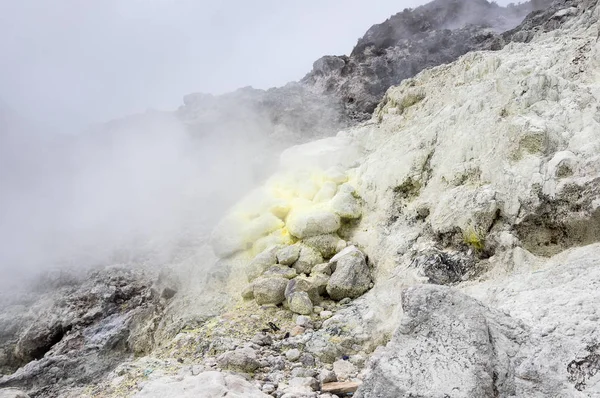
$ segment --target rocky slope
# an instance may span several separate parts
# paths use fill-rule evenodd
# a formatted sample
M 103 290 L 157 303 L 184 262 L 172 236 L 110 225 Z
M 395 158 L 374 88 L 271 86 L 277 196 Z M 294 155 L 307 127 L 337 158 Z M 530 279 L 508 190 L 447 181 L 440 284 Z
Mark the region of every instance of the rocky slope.
M 600 46 L 597 42 L 600 8 L 595 0 L 555 2 L 550 9 L 531 14 L 523 24 L 503 35 L 510 43 L 495 51 L 471 52 L 448 64 L 428 69 L 388 90 L 369 121 L 331 137 L 284 150 L 279 170 L 233 208 L 211 235 L 214 255 L 206 250 L 158 277 L 148 270 L 137 276 L 131 267 L 111 269 L 75 280 L 5 305 L 0 338 L 0 358 L 9 372 L 33 359 L 14 373 L 0 378 L 0 396 L 18 396 L 15 388 L 25 389 L 34 397 L 154 397 L 219 396 L 334 397 L 350 392 L 362 397 L 442 396 L 463 397 L 582 397 L 600 395 L 597 322 L 600 251 L 600 132 L 598 113 Z M 216 263 L 209 273 L 200 265 Z M 89 298 L 80 292 L 95 291 Z
M 316 61 L 311 72 L 298 82 L 293 82 L 283 87 L 264 90 L 246 88 L 221 96 L 194 94 L 187 95 L 178 113 L 192 131 L 202 135 L 216 128 L 223 133 L 240 132 L 232 126 L 257 126 L 258 134 L 284 144 L 304 142 L 321 137 L 369 118 L 387 89 L 427 68 L 454 61 L 467 52 L 477 50 L 498 50 L 523 31 L 522 36 L 527 36 L 530 30 L 539 29 L 540 21 L 519 26 L 509 37 L 501 34 L 520 24 L 530 12 L 547 8 L 551 1 L 532 1 L 505 8 L 483 0 L 436 0 L 428 4 L 396 14 L 383 23 L 373 26 L 358 42 L 349 56 L 326 56 Z

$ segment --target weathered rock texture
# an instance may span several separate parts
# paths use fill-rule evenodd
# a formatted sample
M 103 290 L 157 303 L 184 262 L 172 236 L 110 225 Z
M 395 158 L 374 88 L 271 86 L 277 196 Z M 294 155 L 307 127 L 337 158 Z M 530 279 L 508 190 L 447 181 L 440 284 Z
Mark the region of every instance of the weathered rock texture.
M 0 324 L 0 369 L 5 376 L 0 377 L 0 387 L 14 387 L 26 388 L 36 396 L 56 396 L 62 385 L 83 384 L 93 382 L 104 375 L 132 353 L 144 354 L 150 351 L 154 344 L 152 336 L 157 318 L 163 306 L 160 302 L 160 292 L 152 290 L 152 271 L 122 266 L 114 266 L 84 275 L 79 279 L 67 273 L 51 274 L 41 281 L 35 292 L 3 302 Z
M 551 259 L 540 270 L 467 288 L 466 292 L 479 297 L 480 301 L 450 288 L 434 286 L 419 286 L 406 289 L 402 295 L 403 318 L 390 343 L 373 356 L 366 381 L 355 396 L 364 398 L 389 396 L 400 397 L 420 396 L 487 397 L 545 397 L 550 396 L 573 397 L 588 397 L 600 394 L 600 370 L 597 321 L 600 308 L 597 304 L 600 294 L 596 286 L 600 283 L 600 246 L 596 244 L 566 252 Z
M 189 376 L 181 380 L 174 378 L 165 378 L 156 380 L 146 385 L 139 393 L 134 396 L 136 398 L 208 398 L 220 397 L 243 398 L 265 398 L 270 396 L 263 393 L 251 384 L 242 378 L 238 376 L 213 371 L 202 373 L 196 376 Z
M 404 317 L 391 342 L 382 350 L 383 354 L 373 360 L 369 375 L 356 397 L 409 397 L 416 396 L 433 397 L 446 395 L 456 397 L 475 397 L 510 396 L 515 394 L 514 375 L 515 355 L 527 336 L 527 330 L 518 322 L 497 311 L 491 310 L 475 300 L 449 288 L 432 286 L 420 286 L 406 289 L 402 294 Z

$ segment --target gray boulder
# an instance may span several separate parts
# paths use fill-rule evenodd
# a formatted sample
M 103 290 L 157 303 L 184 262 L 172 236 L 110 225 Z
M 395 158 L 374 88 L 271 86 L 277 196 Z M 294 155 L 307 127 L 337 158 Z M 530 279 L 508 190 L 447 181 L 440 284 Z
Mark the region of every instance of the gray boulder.
M 292 279 L 296 277 L 297 273 L 295 269 L 286 266 L 280 265 L 276 265 L 271 267 L 263 274 L 263 276 L 268 277 L 277 276 L 282 277 L 288 279 Z
M 283 248 L 278 251 L 276 255 L 278 263 L 284 265 L 292 265 L 298 258 L 300 254 L 300 247 L 296 245 L 291 245 Z
M 250 262 L 246 268 L 246 274 L 249 282 L 250 282 L 262 275 L 269 268 L 277 263 L 277 259 L 274 250 L 268 249 L 259 254 Z
M 293 268 L 299 273 L 309 274 L 314 266 L 324 262 L 322 255 L 314 249 L 310 247 L 302 245 L 301 248 L 299 257 L 297 261 L 293 263 Z
M 390 397 L 507 397 L 515 395 L 515 358 L 520 346 L 527 338 L 528 332 L 521 323 L 498 311 L 490 309 L 477 300 L 446 287 L 425 285 L 408 288 L 402 294 L 403 318 L 390 343 L 372 359 L 366 379 L 355 396 L 359 398 Z
M 217 362 L 220 367 L 224 369 L 239 371 L 246 373 L 253 372 L 260 367 L 260 363 L 258 362 L 256 352 L 250 348 L 241 348 L 233 351 L 229 351 L 222 354 L 217 358 Z
M 303 315 L 310 315 L 313 311 L 313 304 L 309 296 L 306 292 L 298 291 L 290 294 L 287 299 L 288 305 L 290 310 L 295 313 Z
M 335 270 L 328 281 L 326 289 L 330 297 L 335 300 L 340 300 L 344 298 L 357 298 L 369 289 L 371 282 L 371 278 L 370 271 L 363 253 L 354 246 L 350 246 L 339 253 L 330 261 L 335 264 Z
M 281 277 L 267 277 L 265 278 L 261 278 L 255 281 L 253 291 L 255 300 L 259 305 L 268 304 L 279 304 L 285 300 L 285 293 L 288 283 L 288 279 Z
M 315 285 L 314 280 L 310 278 L 300 276 L 289 281 L 285 289 L 285 297 L 289 299 L 292 293 L 301 292 L 307 293 L 310 298 L 314 303 L 320 301 L 320 297 L 318 289 L 318 285 Z

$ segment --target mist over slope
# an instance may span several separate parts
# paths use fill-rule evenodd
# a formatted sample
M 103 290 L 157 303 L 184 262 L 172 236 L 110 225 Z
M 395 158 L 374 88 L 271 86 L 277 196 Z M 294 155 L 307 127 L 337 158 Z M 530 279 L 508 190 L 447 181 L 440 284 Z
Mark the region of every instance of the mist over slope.
M 324 391 L 333 379 L 349 384 L 363 396 L 442 395 L 449 387 L 465 396 L 547 396 L 555 390 L 576 398 L 597 388 L 596 355 L 597 290 L 598 194 L 597 46 L 598 8 L 594 0 L 562 0 L 529 15 L 523 23 L 500 36 L 488 27 L 465 26 L 452 30 L 416 32 L 391 24 L 401 33 L 385 44 L 365 44 L 356 59 L 333 57 L 333 66 L 310 83 L 302 82 L 267 91 L 246 88 L 225 96 L 189 95 L 176 113 L 149 113 L 111 122 L 85 135 L 40 145 L 19 135 L 11 159 L 21 162 L 13 179 L 7 225 L 15 231 L 11 261 L 28 254 L 32 264 L 100 265 L 90 273 L 57 272 L 40 279 L 35 289 L 22 296 L 2 289 L 0 316 L 0 388 L 21 388 L 32 397 L 186 397 L 217 390 L 222 395 L 335 398 Z M 391 88 L 377 83 L 412 58 L 423 71 Z M 421 58 L 443 36 L 454 39 L 458 52 Z M 47 199 L 29 205 L 18 187 L 31 169 L 37 198 Z M 19 244 L 28 234 L 29 206 L 42 216 L 31 246 Z M 331 126 L 358 121 L 378 95 L 382 95 L 370 119 L 335 134 Z M 460 40 L 489 50 L 460 55 Z M 431 368 L 445 376 L 432 381 L 425 376 Z M 338 61 L 358 67 L 341 74 Z M 440 21 L 447 12 L 434 12 L 431 20 Z M 369 93 L 363 101 L 346 93 Z M 584 321 L 577 319 L 581 310 L 591 317 Z M 410 348 L 433 355 L 414 356 Z M 414 20 L 407 11 L 398 20 Z M 379 75 L 370 68 L 384 63 Z M 443 58 L 449 63 L 430 67 Z M 224 372 L 243 373 L 244 379 Z
M 241 195 L 269 175 L 280 151 L 291 145 L 330 135 L 363 119 L 370 114 L 389 86 L 415 74 L 424 68 L 451 61 L 473 49 L 499 48 L 497 31 L 516 25 L 534 6 L 529 3 L 508 9 L 482 1 L 455 0 L 447 2 L 436 2 L 397 14 L 384 23 L 371 28 L 359 42 L 349 57 L 326 57 L 316 62 L 313 70 L 301 81 L 265 91 L 247 88 L 221 96 L 195 94 L 185 95 L 183 105 L 174 114 L 151 112 L 106 123 L 78 136 L 50 136 L 17 123 L 0 137 L 3 150 L 2 213 L 1 241 L 5 242 L 0 267 L 7 273 L 28 275 L 29 271 L 67 265 L 84 266 L 107 264 L 116 261 L 143 260 L 161 264 L 198 243 L 221 213 Z

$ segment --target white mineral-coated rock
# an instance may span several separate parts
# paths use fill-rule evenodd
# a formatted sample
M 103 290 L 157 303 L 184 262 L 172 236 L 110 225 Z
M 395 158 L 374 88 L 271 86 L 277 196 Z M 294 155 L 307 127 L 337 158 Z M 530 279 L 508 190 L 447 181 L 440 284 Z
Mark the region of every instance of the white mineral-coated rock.
M 510 277 L 504 280 L 492 281 L 466 288 L 465 292 L 523 322 L 530 329 L 528 341 L 520 347 L 518 356 L 520 365 L 515 368 L 515 379 L 517 396 L 539 398 L 548 396 L 575 397 L 588 397 L 600 395 L 600 372 L 596 372 L 599 364 L 592 365 L 594 355 L 600 355 L 600 347 L 591 348 L 591 342 L 600 341 L 600 330 L 598 326 L 600 315 L 600 243 L 567 251 L 554 257 L 536 271 Z M 580 366 L 571 369 L 567 366 L 574 361 L 582 361 Z M 585 387 L 578 391 L 574 385 L 584 382 Z
M 305 209 L 299 208 L 301 209 L 293 209 L 288 216 L 286 220 L 286 225 L 290 233 L 297 238 L 304 238 L 319 235 L 327 234 L 336 232 L 340 228 L 341 224 L 340 217 L 336 214 L 326 209 L 315 209 L 309 208 Z
M 190 376 L 183 378 L 183 380 L 173 377 L 165 377 L 154 380 L 145 384 L 141 391 L 134 396 L 136 398 L 206 398 L 221 397 L 225 396 L 235 398 L 268 398 L 270 396 L 263 393 L 249 382 L 245 380 L 241 377 L 225 373 L 215 372 L 205 372 L 195 376 Z
M 330 181 L 326 181 L 322 186 L 313 199 L 314 202 L 319 203 L 325 202 L 333 198 L 337 191 L 337 183 Z
M 24 392 L 18 389 L 14 388 L 0 388 L 0 398 L 29 398 L 29 395 L 28 395 Z
M 338 215 L 342 218 L 347 219 L 355 219 L 361 217 L 361 208 L 360 204 L 356 198 L 350 193 L 343 191 L 339 191 L 333 198 L 330 203 L 331 209 Z
M 514 223 L 533 209 L 539 201 L 539 187 L 552 196 L 556 196 L 575 183 L 582 186 L 600 176 L 600 127 L 596 105 L 600 91 L 596 71 L 600 63 L 600 44 L 596 40 L 597 25 L 573 24 L 573 31 L 544 34 L 529 44 L 511 44 L 499 52 L 469 53 L 453 63 L 424 71 L 413 79 L 389 90 L 387 96 L 399 102 L 414 85 L 423 91 L 426 98 L 400 115 L 388 115 L 375 127 L 364 126 L 349 132 L 370 151 L 358 168 L 355 183 L 364 202 L 362 227 L 368 232 L 357 234 L 356 240 L 377 263 L 386 264 L 388 253 L 404 243 L 407 227 L 399 225 L 389 231 L 379 227 L 393 216 L 399 200 L 406 208 L 404 215 L 420 206 L 428 207 L 430 216 L 427 220 L 437 230 L 461 229 L 482 215 L 487 218 L 497 207 L 505 222 Z M 552 181 L 555 164 L 568 161 L 560 153 L 567 151 L 575 155 L 573 174 L 561 178 L 558 184 Z M 405 199 L 394 193 L 392 188 L 400 187 L 410 180 L 415 188 Z M 575 66 L 571 60 L 582 58 Z

